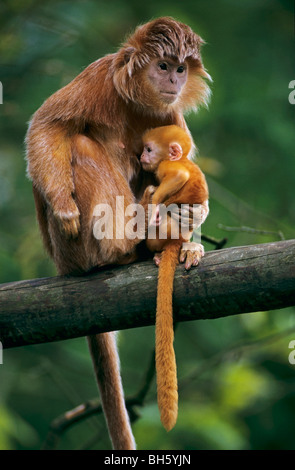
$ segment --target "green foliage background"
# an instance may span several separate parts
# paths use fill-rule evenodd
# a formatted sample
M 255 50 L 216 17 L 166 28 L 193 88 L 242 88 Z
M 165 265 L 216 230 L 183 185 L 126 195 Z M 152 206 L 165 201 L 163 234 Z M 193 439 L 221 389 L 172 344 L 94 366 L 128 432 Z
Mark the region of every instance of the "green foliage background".
M 204 64 L 213 78 L 210 108 L 186 118 L 199 149 L 199 160 L 208 177 L 211 195 L 210 215 L 203 228 L 205 234 L 219 238 L 228 237 L 228 246 L 260 243 L 279 240 L 282 232 L 286 239 L 295 237 L 294 158 L 294 106 L 288 102 L 289 82 L 295 79 L 293 37 L 293 2 L 289 0 L 186 0 L 112 1 L 96 0 L 63 1 L 59 0 L 2 0 L 0 4 L 0 79 L 3 85 L 3 103 L 0 107 L 0 283 L 55 275 L 54 267 L 43 251 L 36 222 L 30 182 L 26 179 L 23 141 L 30 116 L 50 94 L 67 83 L 92 61 L 117 49 L 124 38 L 137 25 L 157 16 L 168 15 L 187 23 L 207 41 L 203 49 Z M 179 370 L 180 400 L 179 420 L 176 428 L 168 434 L 160 427 L 153 383 L 140 419 L 133 426 L 139 449 L 295 449 L 293 422 L 295 418 L 295 366 L 289 363 L 289 342 L 295 338 L 294 308 L 279 311 L 263 312 L 210 321 L 189 322 L 178 326 L 175 344 Z M 97 395 L 85 340 L 81 339 L 4 351 L 0 374 L 0 449 L 39 449 L 45 440 L 50 422 L 65 411 Z M 120 353 L 126 394 L 131 395 L 139 389 L 153 347 L 154 328 L 124 331 L 120 335 Z M 62 449 L 110 449 L 103 418 L 97 417 L 75 426 L 63 435 L 57 446 Z M 225 232 L 219 225 L 235 227 L 245 226 L 274 233 Z

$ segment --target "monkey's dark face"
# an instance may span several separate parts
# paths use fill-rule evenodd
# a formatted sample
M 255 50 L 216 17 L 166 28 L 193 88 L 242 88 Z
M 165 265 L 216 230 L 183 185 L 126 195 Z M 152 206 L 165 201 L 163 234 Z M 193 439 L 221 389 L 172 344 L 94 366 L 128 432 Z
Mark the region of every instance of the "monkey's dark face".
M 147 76 L 158 96 L 165 104 L 171 104 L 175 102 L 180 95 L 182 90 L 186 83 L 187 79 L 187 65 L 184 63 L 180 63 L 170 58 L 168 59 L 155 59 L 147 66 Z

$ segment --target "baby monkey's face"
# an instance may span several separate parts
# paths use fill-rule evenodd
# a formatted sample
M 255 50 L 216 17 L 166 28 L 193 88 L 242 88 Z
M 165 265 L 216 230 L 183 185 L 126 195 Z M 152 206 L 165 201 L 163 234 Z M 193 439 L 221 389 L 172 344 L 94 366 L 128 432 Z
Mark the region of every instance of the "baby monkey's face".
M 150 172 L 154 172 L 163 158 L 162 151 L 154 142 L 146 142 L 144 146 L 144 149 L 141 155 L 140 160 L 141 163 L 144 170 Z

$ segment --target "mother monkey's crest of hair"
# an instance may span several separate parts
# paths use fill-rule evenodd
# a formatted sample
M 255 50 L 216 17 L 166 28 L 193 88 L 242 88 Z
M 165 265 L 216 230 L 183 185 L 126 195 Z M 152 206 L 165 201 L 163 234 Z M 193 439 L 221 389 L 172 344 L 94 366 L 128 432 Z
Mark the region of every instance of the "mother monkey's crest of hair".
M 148 89 L 147 82 L 145 78 L 145 69 L 150 63 L 152 59 L 175 59 L 181 63 L 186 63 L 188 67 L 188 79 L 177 102 L 170 105 L 161 105 L 162 110 L 166 112 L 171 108 L 177 112 L 186 112 L 190 110 L 195 110 L 201 105 L 207 105 L 210 97 L 210 90 L 204 78 L 211 80 L 210 76 L 204 68 L 200 53 L 201 46 L 204 42 L 190 27 L 171 18 L 165 16 L 138 27 L 134 33 L 127 40 L 114 58 L 112 71 L 114 84 L 118 93 L 127 101 L 131 101 L 145 107 L 150 107 L 157 113 L 159 109 L 159 100 L 155 97 L 153 88 Z M 141 86 L 144 80 L 146 86 Z

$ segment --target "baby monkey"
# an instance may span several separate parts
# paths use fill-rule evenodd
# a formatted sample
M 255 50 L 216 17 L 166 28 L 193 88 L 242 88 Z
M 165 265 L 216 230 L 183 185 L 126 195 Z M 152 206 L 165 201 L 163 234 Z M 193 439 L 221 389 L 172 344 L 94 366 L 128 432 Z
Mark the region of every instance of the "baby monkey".
M 205 177 L 199 167 L 187 158 L 192 146 L 192 140 L 186 131 L 175 125 L 171 125 L 148 130 L 143 136 L 144 149 L 140 161 L 144 170 L 154 173 L 159 184 L 157 188 L 150 186 L 145 190 L 152 195 L 153 208 L 148 225 L 156 227 L 156 238 L 148 237 L 146 241 L 149 251 L 160 253 L 155 258 L 159 265 L 157 296 L 156 327 L 156 362 L 158 403 L 162 423 L 168 432 L 176 424 L 178 409 L 178 394 L 176 364 L 173 342 L 174 338 L 172 301 L 173 285 L 175 271 L 178 261 L 182 257 L 181 248 L 183 243 L 189 244 L 192 233 L 191 227 L 183 228 L 179 235 L 179 222 L 173 218 L 167 216 L 163 220 L 160 210 L 160 205 L 163 204 L 167 207 L 174 203 L 178 207 L 185 204 L 191 205 L 196 204 L 200 205 L 200 217 L 198 225 L 204 222 L 208 213 L 208 189 Z M 191 252 L 185 256 L 190 257 L 186 265 L 187 270 L 192 265 L 197 265 L 204 252 L 202 244 L 190 243 Z

